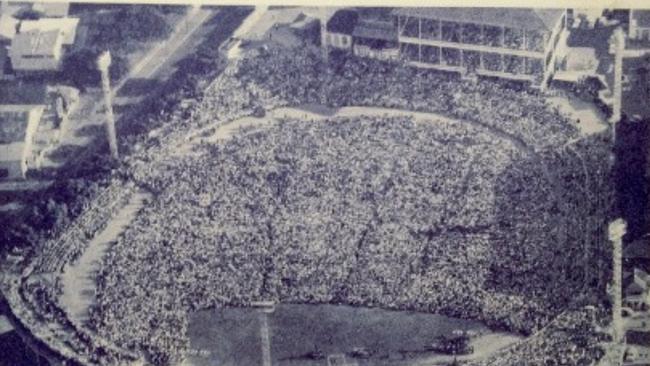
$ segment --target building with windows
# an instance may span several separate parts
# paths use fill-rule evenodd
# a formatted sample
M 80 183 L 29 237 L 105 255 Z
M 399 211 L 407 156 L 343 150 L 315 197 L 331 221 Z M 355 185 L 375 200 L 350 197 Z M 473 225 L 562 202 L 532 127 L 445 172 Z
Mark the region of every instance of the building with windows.
M 324 39 L 325 45 L 330 48 L 350 51 L 352 48 L 352 36 L 356 25 L 360 15 L 354 9 L 340 9 L 333 14 L 326 24 L 326 33 Z
M 384 60 L 399 59 L 399 45 L 397 41 L 397 32 L 393 22 L 376 20 L 369 20 L 361 19 L 355 26 L 352 34 L 353 52 L 356 56 L 363 57 L 369 57 Z
M 14 179 L 19 178 L 25 178 L 32 156 L 32 144 L 42 116 L 45 108 L 45 105 L 18 105 L 7 104 L 5 105 L 0 105 L 0 178 Z
M 434 68 L 443 70 L 528 81 L 544 87 L 552 77 L 556 67 L 556 51 L 565 35 L 567 12 L 563 9 L 484 8 L 398 8 L 393 11 L 397 28 L 400 56 L 414 66 Z

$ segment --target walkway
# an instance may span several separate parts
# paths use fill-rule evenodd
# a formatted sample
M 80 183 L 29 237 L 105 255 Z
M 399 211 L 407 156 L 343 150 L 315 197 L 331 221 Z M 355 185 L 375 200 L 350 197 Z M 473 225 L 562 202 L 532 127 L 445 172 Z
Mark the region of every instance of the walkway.
M 585 102 L 574 97 L 568 96 L 570 97 L 551 97 L 547 99 L 551 104 L 559 108 L 562 113 L 567 114 L 573 118 L 576 123 L 576 127 L 580 130 L 582 137 L 602 132 L 608 128 L 608 123 L 602 112 L 592 103 Z
M 282 107 L 268 112 L 265 117 L 259 118 L 250 116 L 218 125 L 209 125 L 194 132 L 185 140 L 191 143 L 206 142 L 216 142 L 227 138 L 234 132 L 242 128 L 257 127 L 267 125 L 278 119 L 289 118 L 302 119 L 308 121 L 320 121 L 328 118 L 341 117 L 376 116 L 408 116 L 413 118 L 416 123 L 444 123 L 451 124 L 466 123 L 483 129 L 495 136 L 510 141 L 517 148 L 529 154 L 535 154 L 534 150 L 518 137 L 507 132 L 497 127 L 469 120 L 456 119 L 435 113 L 385 108 L 381 107 L 351 106 L 337 109 L 330 109 L 319 107 L 320 111 L 315 111 L 315 108 Z M 211 137 L 205 138 L 199 137 L 213 128 L 214 133 Z M 179 146 L 180 151 L 189 151 L 188 146 Z
M 62 275 L 63 293 L 59 299 L 59 303 L 72 320 L 82 323 L 88 319 L 88 307 L 94 303 L 96 284 L 95 279 L 100 268 L 101 259 L 110 246 L 129 225 L 143 205 L 149 194 L 141 191 L 134 194 L 128 204 L 124 207 L 109 221 L 107 226 L 93 238 L 81 257 L 73 264 L 66 266 Z

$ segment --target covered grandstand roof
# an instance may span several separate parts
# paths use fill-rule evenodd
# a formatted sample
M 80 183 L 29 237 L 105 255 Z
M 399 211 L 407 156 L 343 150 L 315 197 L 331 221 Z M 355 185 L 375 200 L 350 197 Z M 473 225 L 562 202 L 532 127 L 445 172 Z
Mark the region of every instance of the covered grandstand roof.
M 341 9 L 336 12 L 329 20 L 327 23 L 327 31 L 330 32 L 352 35 L 352 34 L 357 23 L 359 17 L 358 13 L 354 10 L 348 9 Z
M 522 8 L 477 8 L 441 7 L 410 7 L 408 8 L 398 8 L 393 11 L 393 14 L 397 15 L 449 21 L 489 25 L 540 31 L 550 31 L 564 13 L 564 9 L 544 9 Z
M 383 40 L 388 41 L 397 41 L 397 33 L 393 24 L 389 22 L 367 21 L 362 21 L 354 28 L 353 35 L 355 37 L 373 39 Z

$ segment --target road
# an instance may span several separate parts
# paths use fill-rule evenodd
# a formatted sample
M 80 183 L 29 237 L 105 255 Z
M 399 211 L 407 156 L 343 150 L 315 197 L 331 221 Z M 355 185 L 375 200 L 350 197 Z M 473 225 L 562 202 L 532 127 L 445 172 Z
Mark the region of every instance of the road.
M 122 117 L 126 109 L 121 107 L 134 105 L 153 92 L 175 71 L 175 63 L 191 52 L 198 43 L 193 37 L 199 33 L 206 21 L 216 14 L 215 10 L 192 7 L 182 19 L 177 22 L 174 29 L 168 39 L 151 49 L 136 63 L 128 74 L 115 84 L 112 89 L 114 110 L 116 119 Z M 42 157 L 41 168 L 58 168 L 66 164 L 72 159 L 80 159 L 84 155 L 77 153 L 83 151 L 85 147 L 92 146 L 98 136 L 104 134 L 104 118 L 102 98 L 101 93 L 88 93 L 80 102 L 79 106 L 70 117 L 69 127 L 63 132 L 58 146 L 45 152 Z M 134 81 L 147 81 L 147 85 L 153 85 L 144 92 L 134 96 L 128 90 Z M 65 145 L 72 153 L 62 156 L 56 152 Z

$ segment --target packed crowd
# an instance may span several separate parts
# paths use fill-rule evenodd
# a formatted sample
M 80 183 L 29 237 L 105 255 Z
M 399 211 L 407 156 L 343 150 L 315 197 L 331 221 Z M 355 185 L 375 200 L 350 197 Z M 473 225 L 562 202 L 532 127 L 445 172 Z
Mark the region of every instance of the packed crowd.
M 234 136 L 223 145 L 208 145 L 199 156 L 194 155 L 167 161 L 155 169 L 143 170 L 134 175 L 139 183 L 157 194 L 157 198 L 137 219 L 105 258 L 99 284 L 99 299 L 92 316 L 92 327 L 101 335 L 128 349 L 143 350 L 161 365 L 179 359 L 186 348 L 187 311 L 218 305 L 245 305 L 264 298 L 287 302 L 340 303 L 427 311 L 460 317 L 481 319 L 494 326 L 525 332 L 534 331 L 553 318 L 565 303 L 563 298 L 544 303 L 532 295 L 547 288 L 548 282 L 530 284 L 526 291 L 493 292 L 493 267 L 499 255 L 494 250 L 504 245 L 499 234 L 500 205 L 495 186 L 502 174 L 523 154 L 511 143 L 466 123 L 416 123 L 405 117 L 361 117 L 314 123 L 284 119 L 269 129 Z M 529 254 L 528 262 L 542 259 L 544 252 Z M 524 215 L 517 224 L 530 226 L 530 216 Z M 530 241 L 522 250 L 538 244 Z M 522 185 L 521 181 L 510 181 L 510 185 Z M 522 280 L 536 278 L 522 274 Z M 511 270 L 516 263 L 506 263 Z
M 445 114 L 456 118 L 471 120 L 502 130 L 517 137 L 527 144 L 540 149 L 558 145 L 577 135 L 578 131 L 567 117 L 561 114 L 557 108 L 549 105 L 543 97 L 520 87 L 495 81 L 484 80 L 472 81 L 462 80 L 456 75 L 406 67 L 401 64 L 343 56 L 331 57 L 329 66 L 324 63 L 319 50 L 305 49 L 292 53 L 274 50 L 263 51 L 258 57 L 250 57 L 243 59 L 238 68 L 237 81 L 243 87 L 237 92 L 236 103 L 247 104 L 275 105 L 279 99 L 289 105 L 324 102 L 333 107 L 352 105 L 365 106 L 379 106 Z M 215 109 L 223 105 L 217 98 L 222 98 L 224 93 L 217 87 L 212 94 L 208 91 L 206 98 L 213 101 Z
M 99 336 L 134 351 L 143 352 L 154 364 L 173 364 L 187 348 L 187 311 L 222 304 L 241 304 L 271 298 L 280 301 L 335 302 L 415 309 L 486 320 L 489 324 L 528 333 L 547 323 L 564 307 L 574 286 L 564 286 L 569 268 L 543 266 L 576 248 L 552 247 L 550 243 L 569 241 L 561 232 L 545 233 L 544 227 L 571 211 L 553 205 L 568 187 L 552 183 L 550 173 L 508 141 L 494 136 L 507 135 L 518 147 L 530 146 L 538 150 L 563 144 L 577 133 L 564 116 L 549 107 L 538 95 L 492 81 L 466 82 L 449 75 L 420 71 L 378 61 L 343 59 L 326 69 L 317 52 L 302 50 L 295 54 L 264 50 L 258 57 L 247 58 L 212 85 L 201 102 L 182 123 L 166 125 L 128 159 L 122 173 L 155 192 L 158 197 L 136 220 L 106 258 L 99 279 L 99 303 L 92 311 L 90 326 Z M 472 121 L 492 129 L 490 134 L 466 124 L 425 127 L 403 118 L 338 120 L 312 126 L 294 121 L 283 121 L 277 129 L 233 139 L 222 147 L 208 147 L 201 157 L 161 159 L 164 151 L 172 151 L 189 126 L 198 127 L 250 114 L 255 110 L 323 102 L 331 106 L 364 105 L 433 112 Z M 565 164 L 563 157 L 543 159 L 548 164 L 564 163 L 562 171 L 577 172 L 578 163 Z M 539 269 L 561 271 L 554 284 L 540 276 Z

